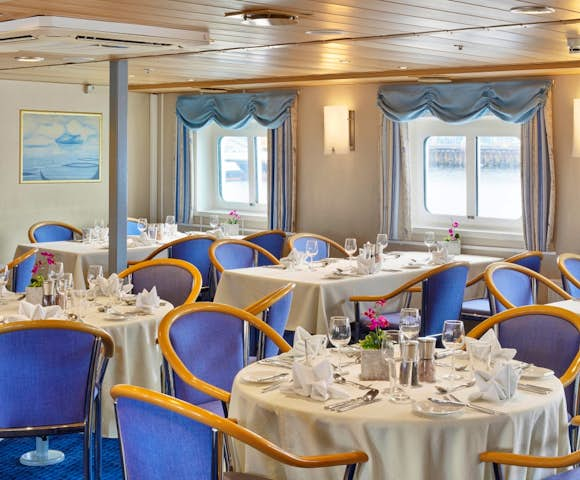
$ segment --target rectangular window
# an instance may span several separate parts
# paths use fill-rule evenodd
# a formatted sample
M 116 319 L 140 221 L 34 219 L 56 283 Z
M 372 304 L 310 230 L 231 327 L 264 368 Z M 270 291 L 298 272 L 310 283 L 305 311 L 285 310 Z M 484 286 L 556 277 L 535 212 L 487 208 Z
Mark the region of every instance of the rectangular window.
M 220 195 L 223 201 L 228 202 L 249 203 L 250 199 L 250 186 L 249 175 L 250 153 L 248 147 L 250 142 L 248 137 L 223 136 L 218 139 L 218 149 L 219 153 L 218 157 L 219 169 L 219 189 Z

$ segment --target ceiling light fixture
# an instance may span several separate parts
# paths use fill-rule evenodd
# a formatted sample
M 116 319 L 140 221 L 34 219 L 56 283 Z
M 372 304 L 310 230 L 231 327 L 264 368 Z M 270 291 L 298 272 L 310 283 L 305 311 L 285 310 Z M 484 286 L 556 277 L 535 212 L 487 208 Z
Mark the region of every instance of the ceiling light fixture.
M 451 83 L 452 79 L 448 77 L 432 76 L 422 76 L 417 79 L 418 83 L 434 84 L 438 84 Z
M 351 62 L 351 60 L 344 58 L 343 59 L 339 59 L 338 62 L 344 64 L 350 64 Z
M 397 68 L 400 70 L 406 70 L 409 68 L 405 65 L 402 65 Z
M 312 29 L 314 30 L 309 30 L 305 32 L 306 34 L 311 35 L 318 35 L 322 36 L 327 35 L 343 35 L 347 34 L 347 32 L 343 30 L 337 29 Z
M 36 56 L 18 56 L 14 57 L 14 59 L 20 62 L 26 62 L 31 63 L 44 61 L 45 59 L 44 57 Z
M 240 17 L 243 24 L 259 26 L 281 26 L 294 24 L 298 23 L 299 16 L 296 13 L 279 10 L 265 9 L 253 9 L 244 11 L 228 12 L 224 15 L 227 17 Z
M 535 15 L 550 14 L 555 12 L 555 9 L 551 7 L 540 5 L 536 5 L 532 6 L 522 6 L 509 8 L 511 13 L 516 13 L 530 15 Z

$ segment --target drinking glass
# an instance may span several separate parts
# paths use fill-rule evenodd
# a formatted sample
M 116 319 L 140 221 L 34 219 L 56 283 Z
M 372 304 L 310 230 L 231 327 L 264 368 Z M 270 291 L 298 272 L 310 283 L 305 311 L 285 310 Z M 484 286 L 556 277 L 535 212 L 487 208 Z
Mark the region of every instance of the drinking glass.
M 58 261 L 48 265 L 48 278 L 56 282 L 58 280 L 64 275 L 64 267 L 63 262 Z
M 424 243 L 427 247 L 428 249 L 428 253 L 431 254 L 431 248 L 434 246 L 435 242 L 435 233 L 432 231 L 426 231 L 424 235 Z
M 219 224 L 219 219 L 217 215 L 210 215 L 209 218 L 209 224 L 211 229 L 215 229 Z
M 87 313 L 87 306 L 88 308 L 87 299 L 87 290 L 73 289 L 71 292 L 71 309 L 73 314 L 76 315 L 78 321 L 83 321 L 83 320 Z
M 146 218 L 138 218 L 137 227 L 138 230 L 141 234 L 147 230 L 147 228 L 148 222 Z
M 388 391 L 388 398 L 390 401 L 397 392 L 397 377 L 396 372 L 395 349 L 395 344 L 390 336 L 383 336 L 381 344 L 381 354 L 387 365 L 390 383 Z
M 333 316 L 330 318 L 329 331 L 329 339 L 332 345 L 338 349 L 338 355 L 337 370 L 339 374 L 343 374 L 341 363 L 341 348 L 349 344 L 351 337 L 351 330 L 349 318 L 344 316 Z
M 403 337 L 401 341 L 413 340 L 417 339 L 420 331 L 421 320 L 418 308 L 402 308 L 400 314 L 400 324 L 399 329 Z
M 384 250 L 388 245 L 388 238 L 387 234 L 379 233 L 376 238 L 376 243 L 380 248 L 380 250 L 381 255 L 384 251 Z
M 96 295 L 96 289 L 98 278 L 103 277 L 103 267 L 100 265 L 89 265 L 87 272 L 87 283 L 89 287 L 89 291 L 90 299 L 94 299 Z
M 346 238 L 345 241 L 345 250 L 347 253 L 349 257 L 349 261 L 352 262 L 352 258 L 353 254 L 357 251 L 357 243 L 356 238 Z
M 156 241 L 158 233 L 158 225 L 154 224 L 149 224 L 147 228 L 147 233 L 149 240 L 154 241 Z
M 8 265 L 6 264 L 0 264 L 0 304 L 5 304 L 4 297 L 5 288 L 8 280 L 8 272 L 9 274 Z
M 442 342 L 445 348 L 452 350 L 451 359 L 451 372 L 443 378 L 450 380 L 457 380 L 463 378 L 463 377 L 455 372 L 455 352 L 463 347 L 465 340 L 465 334 L 463 321 L 457 320 L 445 320 L 444 322 L 442 334 Z
M 174 237 L 176 233 L 177 229 L 176 223 L 175 220 L 175 216 L 171 215 L 167 215 L 169 216 L 166 216 L 165 224 L 167 232 L 170 237 Z
M 310 258 L 309 267 L 312 271 L 314 258 L 318 253 L 318 244 L 317 240 L 313 240 L 311 239 L 306 241 L 305 251 L 306 255 Z

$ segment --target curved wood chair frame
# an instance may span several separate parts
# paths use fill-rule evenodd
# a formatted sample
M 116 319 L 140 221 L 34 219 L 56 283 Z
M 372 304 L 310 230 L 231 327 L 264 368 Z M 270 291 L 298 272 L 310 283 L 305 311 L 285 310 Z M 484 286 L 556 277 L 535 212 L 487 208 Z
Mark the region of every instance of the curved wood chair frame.
M 318 234 L 310 233 L 298 233 L 288 238 L 288 244 L 291 251 L 294 247 L 294 242 L 298 239 L 306 237 L 311 237 L 328 243 L 331 249 L 333 248 L 338 251 L 342 254 L 347 257 L 349 256 L 344 247 L 339 244 L 333 240 L 327 237 Z
M 34 224 L 29 228 L 28 233 L 28 237 L 31 243 L 38 243 L 34 237 L 34 232 L 39 228 L 45 226 L 53 225 L 63 227 L 68 229 L 72 231 L 82 237 L 82 231 L 76 227 L 72 225 L 63 222 L 55 221 L 42 221 Z
M 248 242 L 244 240 L 232 239 L 220 239 L 222 240 L 217 240 L 210 246 L 209 251 L 209 255 L 210 261 L 216 270 L 220 273 L 224 272 L 224 268 L 217 258 L 215 252 L 216 249 L 220 246 L 226 244 L 232 244 L 241 245 L 250 248 L 256 252 L 263 255 L 270 261 L 275 265 L 279 265 L 280 263 L 278 259 L 269 252 L 263 248 L 255 244 Z
M 230 393 L 203 380 L 192 374 L 179 357 L 174 349 L 169 336 L 171 326 L 183 316 L 200 311 L 223 313 L 235 316 L 253 326 L 270 338 L 279 348 L 283 352 L 288 352 L 291 348 L 289 344 L 271 327 L 254 315 L 242 309 L 223 304 L 208 302 L 199 302 L 195 304 L 182 305 L 167 313 L 160 324 L 158 334 L 158 341 L 162 353 L 172 370 L 189 386 L 226 403 L 230 401 Z
M 147 267 L 152 266 L 170 265 L 182 268 L 191 274 L 193 281 L 191 291 L 184 303 L 185 304 L 194 303 L 201 290 L 202 282 L 202 278 L 198 269 L 193 265 L 186 261 L 175 259 L 163 258 L 165 259 L 158 259 L 142 261 L 129 267 L 118 274 L 119 278 L 123 278 L 135 272 Z
M 519 272 L 544 285 L 568 301 L 572 296 L 566 292 L 560 287 L 546 277 L 532 270 L 517 264 L 504 262 L 497 262 L 489 265 L 483 273 L 485 282 L 489 293 L 492 297 L 496 299 L 507 309 L 515 308 L 516 306 L 509 301 L 498 289 L 493 282 L 493 273 L 498 270 L 505 269 L 513 270 Z
M 502 260 L 502 262 L 507 263 L 513 263 L 519 260 L 534 256 L 540 257 L 540 260 L 543 259 L 543 253 L 540 251 L 525 251 Z M 480 281 L 484 280 L 484 272 L 482 272 L 470 280 L 466 284 L 466 288 L 471 286 Z
M 580 255 L 572 253 L 565 253 L 557 256 L 557 264 L 562 276 L 577 288 L 580 288 L 580 281 L 572 275 L 565 265 L 566 260 L 572 259 L 580 261 Z
M 243 308 L 245 310 L 253 315 L 257 315 L 262 312 L 268 309 L 268 308 L 286 295 L 296 287 L 296 284 L 292 283 L 288 283 L 265 296 L 253 303 Z
M 216 237 L 212 235 L 207 235 L 206 234 L 202 235 L 188 236 L 180 238 L 164 244 L 156 249 L 144 258 L 142 260 L 134 261 L 128 261 L 127 264 L 130 265 L 135 265 L 141 262 L 151 260 L 155 258 L 158 254 L 170 248 L 175 245 L 180 245 L 178 244 L 184 243 L 193 239 L 208 239 L 214 241 L 216 240 Z
M 278 234 L 283 237 L 286 238 L 286 233 L 282 230 L 278 229 L 274 229 L 272 230 L 268 230 L 256 232 L 248 235 L 243 238 L 243 240 L 247 241 L 267 235 L 276 234 Z
M 508 320 L 525 315 L 547 315 L 559 317 L 575 326 L 580 334 L 580 315 L 560 307 L 545 305 L 528 305 L 530 306 L 514 307 L 494 315 L 483 321 L 472 329 L 467 336 L 478 339 L 488 330 L 494 327 L 495 325 Z M 567 386 L 574 382 L 580 370 L 580 350 L 560 379 L 563 385 Z
M 24 261 L 38 252 L 38 248 L 31 248 L 31 249 L 27 251 L 18 257 L 14 258 L 12 261 L 7 264 L 8 269 L 11 270 L 19 265 Z
M 128 385 L 115 385 L 111 390 L 111 395 L 115 401 L 120 397 L 124 397 L 148 403 L 173 412 L 217 430 L 223 434 L 228 435 L 256 449 L 262 453 L 280 462 L 291 466 L 303 468 L 316 468 L 346 465 L 348 471 L 354 473 L 357 464 L 368 461 L 368 455 L 361 451 L 355 451 L 314 456 L 300 456 L 289 453 L 259 435 L 229 419 L 221 417 L 213 413 L 178 399 L 140 387 Z M 221 456 L 217 455 L 218 459 L 221 463 Z M 223 444 L 223 440 L 216 443 Z

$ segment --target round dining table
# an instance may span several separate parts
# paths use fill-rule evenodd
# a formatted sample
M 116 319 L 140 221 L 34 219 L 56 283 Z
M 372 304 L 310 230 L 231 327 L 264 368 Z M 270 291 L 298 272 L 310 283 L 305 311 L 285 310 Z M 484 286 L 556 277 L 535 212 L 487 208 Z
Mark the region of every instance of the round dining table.
M 106 297 L 97 297 L 95 301 L 88 302 L 87 314 L 82 320 L 86 323 L 103 329 L 111 335 L 114 341 L 115 349 L 113 357 L 109 360 L 102 387 L 102 436 L 110 438 L 117 438 L 117 430 L 113 400 L 108 393 L 113 385 L 122 383 L 140 386 L 161 392 L 161 377 L 160 370 L 162 359 L 156 343 L 158 326 L 165 314 L 174 307 L 168 302 L 162 301 L 159 307 L 148 313 L 138 312 L 135 306 L 125 304 L 115 305 L 113 312 L 106 312 L 104 306 L 108 302 Z M 0 306 L 0 320 L 9 320 L 18 313 L 18 302 L 21 296 L 10 294 L 6 303 Z
M 413 403 L 395 404 L 388 400 L 384 390 L 389 386 L 386 381 L 361 382 L 381 390 L 379 401 L 340 413 L 323 408 L 336 399 L 323 402 L 281 391 L 278 387 L 264 393 L 264 385 L 251 380 L 284 371 L 280 367 L 253 363 L 238 373 L 233 386 L 229 416 L 291 453 L 303 455 L 314 455 L 361 450 L 368 454 L 370 460 L 358 467 L 356 478 L 370 480 L 468 480 L 493 479 L 492 465 L 479 463 L 479 453 L 495 450 L 542 456 L 555 456 L 569 453 L 566 403 L 561 382 L 553 375 L 525 381 L 551 389 L 547 395 L 517 389 L 513 398 L 502 402 L 476 401 L 476 405 L 484 406 L 497 411 L 493 415 L 466 408 L 455 409 L 455 413 L 437 414 L 420 412 L 430 397 L 441 398 L 432 382 L 409 388 Z M 260 474 L 279 480 L 290 479 L 342 479 L 343 469 L 337 467 L 311 470 L 285 466 L 236 441 L 234 450 L 238 468 L 242 471 Z M 510 467 L 505 469 L 505 480 L 543 479 L 555 471 Z M 455 395 L 463 402 L 479 391 L 474 386 L 455 391 Z M 360 396 L 365 391 L 343 383 L 342 388 L 349 397 Z M 359 382 L 360 364 L 348 366 L 348 378 Z M 446 383 L 442 378 L 448 368 L 437 367 L 437 384 Z M 336 363 L 336 353 L 331 353 L 331 362 Z M 471 374 L 464 371 L 465 378 Z

